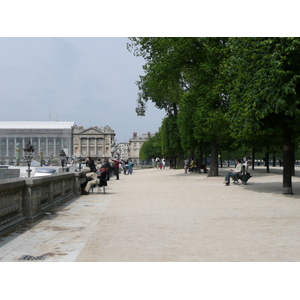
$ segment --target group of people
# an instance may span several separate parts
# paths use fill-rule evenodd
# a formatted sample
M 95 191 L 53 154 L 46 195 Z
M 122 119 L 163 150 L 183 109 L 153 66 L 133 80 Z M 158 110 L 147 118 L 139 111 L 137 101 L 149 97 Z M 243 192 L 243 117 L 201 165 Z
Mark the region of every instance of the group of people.
M 165 169 L 166 163 L 166 161 L 164 157 L 161 158 L 161 160 L 158 156 L 155 160 L 155 162 L 157 169 Z
M 205 164 L 200 164 L 196 162 L 196 159 L 194 158 L 187 158 L 189 159 L 185 160 L 185 164 L 184 167 L 185 173 L 195 172 L 202 169 L 204 170 L 204 173 L 207 173 L 208 171 Z M 198 167 L 197 168 L 197 163 L 198 165 Z
M 88 195 L 91 187 L 95 184 L 99 184 L 100 188 L 104 185 L 107 186 L 107 182 L 113 174 L 116 176 L 116 180 L 119 180 L 119 176 L 120 166 L 122 166 L 125 174 L 132 175 L 132 170 L 134 165 L 131 159 L 122 162 L 119 158 L 113 159 L 106 159 L 103 165 L 99 164 L 95 165 L 94 161 L 91 157 L 87 157 L 85 161 L 86 169 L 91 171 L 85 174 L 86 181 L 81 184 L 81 191 L 82 195 Z

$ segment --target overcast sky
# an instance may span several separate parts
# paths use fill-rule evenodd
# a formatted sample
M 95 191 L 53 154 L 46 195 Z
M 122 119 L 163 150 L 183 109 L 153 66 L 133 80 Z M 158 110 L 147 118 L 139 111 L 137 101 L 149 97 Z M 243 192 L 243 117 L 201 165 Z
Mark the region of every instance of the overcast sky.
M 149 132 L 153 133 L 157 132 L 165 113 L 149 103 L 145 117 L 137 116 L 135 111 L 137 98 L 138 88 L 135 83 L 144 73 L 142 67 L 144 60 L 135 56 L 127 50 L 126 45 L 130 40 L 125 37 L 109 37 L 55 38 L 47 37 L 43 38 L 33 37 L 26 38 L 2 37 L 0 41 L 1 54 L 0 59 L 0 71 L 1 121 L 74 121 L 77 125 L 87 127 L 108 125 L 115 131 L 117 142 L 128 141 L 134 132 L 141 134 Z

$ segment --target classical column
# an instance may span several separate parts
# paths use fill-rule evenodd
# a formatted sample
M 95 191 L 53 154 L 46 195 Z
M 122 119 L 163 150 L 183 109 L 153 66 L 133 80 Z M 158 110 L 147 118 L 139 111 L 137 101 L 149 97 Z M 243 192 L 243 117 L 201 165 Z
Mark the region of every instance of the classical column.
M 82 138 L 80 137 L 78 137 L 78 152 L 79 156 L 82 156 Z
M 49 156 L 48 143 L 48 139 L 46 136 L 46 156 Z
M 95 137 L 94 142 L 95 148 L 94 146 L 95 152 L 95 157 L 98 157 L 98 138 Z
M 53 157 L 56 157 L 56 138 L 53 138 L 54 144 Z
M 73 156 L 73 149 L 70 147 L 72 147 L 71 138 L 68 139 L 69 149 L 69 157 Z
M 87 155 L 85 156 L 89 157 L 90 155 L 90 151 L 89 146 L 90 148 L 89 143 L 89 138 L 87 137 L 86 141 L 87 139 Z
M 10 139 L 6 138 L 6 155 L 7 157 L 9 153 L 8 150 L 9 140 Z
M 40 153 L 41 145 L 40 136 L 38 139 L 38 153 Z

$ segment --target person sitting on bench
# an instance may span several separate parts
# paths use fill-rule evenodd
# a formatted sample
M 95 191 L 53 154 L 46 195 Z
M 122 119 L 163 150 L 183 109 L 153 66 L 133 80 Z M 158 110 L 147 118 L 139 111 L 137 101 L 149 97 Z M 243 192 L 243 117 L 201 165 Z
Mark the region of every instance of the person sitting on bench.
M 97 179 L 97 174 L 93 172 L 89 172 L 84 175 L 86 179 L 86 182 L 82 183 L 81 186 L 81 194 L 84 195 L 89 195 L 89 191 L 90 187 L 96 183 Z M 91 168 L 87 167 L 82 170 L 90 171 L 90 169 Z
M 241 160 L 237 159 L 236 161 L 236 165 L 235 169 L 232 169 L 228 172 L 227 173 L 225 177 L 224 183 L 226 186 L 230 185 L 230 177 L 232 177 L 236 176 L 240 174 L 242 170 L 242 167 Z
M 97 183 L 98 183 L 100 187 L 105 186 L 107 186 L 108 174 L 108 172 L 106 168 L 102 166 L 101 173 L 98 177 L 97 175 L 98 180 Z

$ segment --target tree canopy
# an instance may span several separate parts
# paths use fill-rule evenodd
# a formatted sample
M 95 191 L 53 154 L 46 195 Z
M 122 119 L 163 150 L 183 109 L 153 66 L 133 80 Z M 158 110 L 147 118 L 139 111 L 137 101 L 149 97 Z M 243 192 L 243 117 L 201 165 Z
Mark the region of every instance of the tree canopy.
M 162 121 L 161 134 L 161 141 L 162 153 L 177 154 L 200 148 L 209 142 L 211 146 L 211 159 L 210 176 L 218 176 L 218 148 L 229 147 L 232 141 L 235 146 L 244 144 L 250 147 L 282 147 L 284 164 L 283 183 L 284 193 L 293 194 L 291 180 L 296 139 L 299 137 L 300 125 L 300 38 L 222 38 L 214 37 L 210 38 L 194 37 L 148 37 L 146 38 L 131 38 L 127 48 L 135 55 L 142 56 L 146 62 L 144 66 L 144 74 L 137 83 L 139 90 L 136 112 L 140 115 L 145 115 L 148 101 L 152 101 L 156 107 L 166 111 L 166 118 Z

